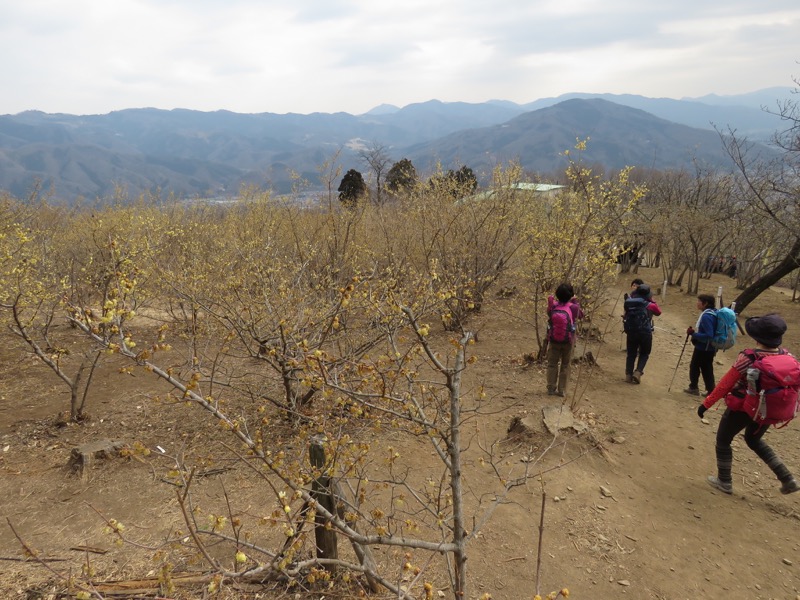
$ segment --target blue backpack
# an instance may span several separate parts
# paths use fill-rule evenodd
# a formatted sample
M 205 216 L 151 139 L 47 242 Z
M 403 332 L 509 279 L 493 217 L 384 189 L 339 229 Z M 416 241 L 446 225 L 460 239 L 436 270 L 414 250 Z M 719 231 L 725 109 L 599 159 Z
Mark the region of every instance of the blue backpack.
M 717 310 L 715 314 L 716 318 L 715 332 L 711 342 L 711 346 L 719 350 L 727 350 L 735 345 L 738 327 L 736 313 L 730 308 L 723 307 Z

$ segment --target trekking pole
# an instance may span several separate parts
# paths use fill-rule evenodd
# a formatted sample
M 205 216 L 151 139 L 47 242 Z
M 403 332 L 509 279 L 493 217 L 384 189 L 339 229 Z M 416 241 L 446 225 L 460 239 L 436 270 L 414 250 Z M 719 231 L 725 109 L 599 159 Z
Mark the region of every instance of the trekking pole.
M 670 384 L 668 388 L 669 393 L 671 389 L 671 386 L 673 383 L 683 355 L 689 340 L 692 334 L 687 334 L 685 341 L 673 374 Z

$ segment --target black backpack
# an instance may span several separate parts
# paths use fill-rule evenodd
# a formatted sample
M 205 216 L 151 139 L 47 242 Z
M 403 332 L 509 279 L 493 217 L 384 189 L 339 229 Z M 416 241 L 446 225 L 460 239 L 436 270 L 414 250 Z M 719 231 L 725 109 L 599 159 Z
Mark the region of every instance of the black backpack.
M 624 301 L 624 307 L 623 327 L 625 333 L 632 333 L 653 332 L 652 316 L 647 307 L 651 301 L 638 296 L 632 296 Z

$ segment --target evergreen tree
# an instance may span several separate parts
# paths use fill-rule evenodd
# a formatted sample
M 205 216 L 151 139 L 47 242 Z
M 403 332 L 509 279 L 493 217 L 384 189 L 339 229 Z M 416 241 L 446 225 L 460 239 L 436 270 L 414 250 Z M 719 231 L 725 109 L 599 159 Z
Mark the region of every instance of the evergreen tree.
M 366 184 L 361 173 L 354 169 L 350 169 L 345 174 L 338 188 L 339 196 L 339 200 L 345 205 L 349 207 L 355 206 L 360 198 L 366 194 L 367 189 Z
M 415 167 L 409 159 L 403 158 L 392 166 L 389 171 L 386 178 L 386 188 L 393 193 L 397 193 L 403 190 L 408 190 L 416 184 L 417 180 L 417 173 Z

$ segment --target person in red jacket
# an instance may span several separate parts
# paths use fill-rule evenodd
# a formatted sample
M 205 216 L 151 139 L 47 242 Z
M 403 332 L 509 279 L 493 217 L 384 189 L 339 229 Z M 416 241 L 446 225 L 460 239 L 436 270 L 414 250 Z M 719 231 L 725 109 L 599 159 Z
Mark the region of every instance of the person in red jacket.
M 739 354 L 734 364 L 712 391 L 698 407 L 697 414 L 702 419 L 707 409 L 712 407 L 718 400 L 725 398 L 727 407 L 721 418 L 716 435 L 716 444 L 717 476 L 708 476 L 707 480 L 710 485 L 723 493 L 733 494 L 732 475 L 733 452 L 731 444 L 736 435 L 744 430 L 744 439 L 748 447 L 759 456 L 774 473 L 781 483 L 780 493 L 789 494 L 798 491 L 800 487 L 792 474 L 774 451 L 762 438 L 769 427 L 755 421 L 742 408 L 742 402 L 747 386 L 747 372 L 758 354 L 777 354 L 781 352 L 782 336 L 788 328 L 783 318 L 776 314 L 769 314 L 759 317 L 751 317 L 745 321 L 745 331 L 756 343 L 756 347 L 749 351 L 744 351 Z

